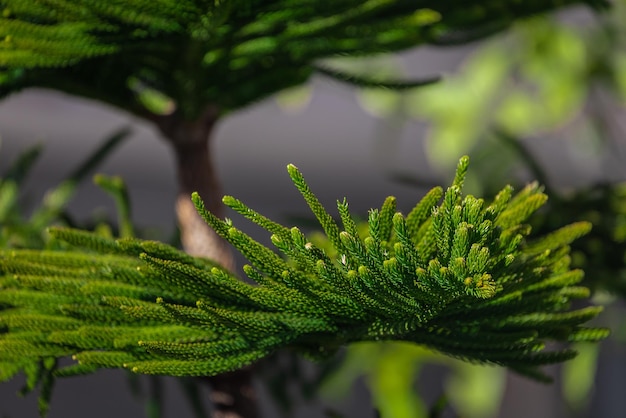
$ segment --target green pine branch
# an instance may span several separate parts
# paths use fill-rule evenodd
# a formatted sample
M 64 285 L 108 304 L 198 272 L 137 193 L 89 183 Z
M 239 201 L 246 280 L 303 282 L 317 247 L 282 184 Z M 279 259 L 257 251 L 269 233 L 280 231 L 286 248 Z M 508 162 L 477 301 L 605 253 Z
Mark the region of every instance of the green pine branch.
M 581 3 L 598 9 L 609 4 L 604 0 L 576 0 L 490 1 L 477 4 L 460 1 L 348 0 L 318 3 L 307 0 L 222 1 L 178 0 L 103 1 L 99 0 L 61 1 L 1 0 L 0 8 L 0 97 L 26 87 L 45 87 L 99 100 L 145 116 L 168 114 L 173 108 L 155 103 L 171 100 L 185 118 L 195 119 L 209 104 L 227 112 L 262 99 L 282 89 L 303 83 L 317 71 L 357 85 L 382 86 L 401 89 L 425 83 L 377 80 L 320 68 L 315 62 L 321 58 L 339 56 L 359 56 L 398 51 L 422 44 L 469 41 L 505 28 L 517 20 L 563 7 Z
M 440 187 L 432 190 L 405 216 L 395 210 L 395 199 L 387 198 L 381 209 L 370 211 L 367 233 L 363 233 L 351 215 L 346 202 L 338 202 L 341 225 L 325 210 L 295 166 L 288 166 L 290 176 L 324 229 L 326 242 L 316 246 L 299 229 L 280 226 L 231 197 L 224 198 L 225 204 L 268 230 L 278 252 L 260 244 L 225 220 L 219 219 L 206 210 L 198 194 L 191 196 L 204 220 L 248 258 L 244 273 L 257 284 L 248 284 L 208 260 L 193 257 L 164 244 L 132 238 L 111 239 L 92 233 L 64 228 L 50 229 L 52 236 L 81 248 L 71 251 L 8 250 L 0 252 L 0 377 L 6 381 L 21 370 L 34 369 L 33 380 L 49 386 L 53 376 L 84 374 L 100 368 L 125 368 L 137 373 L 194 376 L 214 375 L 246 366 L 281 348 L 290 348 L 312 357 L 331 356 L 339 346 L 359 341 L 407 340 L 468 361 L 501 365 L 535 379 L 548 380 L 539 367 L 572 358 L 576 353 L 567 348 L 545 350 L 550 342 L 597 341 L 607 337 L 607 329 L 583 327 L 601 311 L 600 307 L 571 308 L 571 300 L 586 298 L 589 290 L 578 285 L 584 274 L 569 267 L 569 243 L 591 230 L 587 222 L 576 223 L 536 239 L 525 222 L 547 199 L 535 183 L 513 195 L 511 187 L 504 188 L 491 203 L 461 193 L 469 159 L 461 158 L 454 181 L 444 193 Z M 57 369 L 55 359 L 72 356 L 78 364 Z

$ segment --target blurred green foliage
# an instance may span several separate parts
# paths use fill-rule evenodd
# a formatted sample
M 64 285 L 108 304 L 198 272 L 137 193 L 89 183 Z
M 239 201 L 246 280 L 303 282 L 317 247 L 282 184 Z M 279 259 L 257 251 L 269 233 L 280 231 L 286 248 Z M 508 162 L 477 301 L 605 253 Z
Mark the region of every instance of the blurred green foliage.
M 615 120 L 615 107 L 620 108 L 626 99 L 626 32 L 622 29 L 626 20 L 626 1 L 617 0 L 609 13 L 588 14 L 581 10 L 576 13 L 538 17 L 516 23 L 512 29 L 477 46 L 458 71 L 445 77 L 441 83 L 401 93 L 386 90 L 368 89 L 360 91 L 360 101 L 367 110 L 376 115 L 407 121 L 420 120 L 428 123 L 429 131 L 425 140 L 425 149 L 434 170 L 447 174 L 452 173 L 458 157 L 468 153 L 477 161 L 484 162 L 474 175 L 473 183 L 482 192 L 495 192 L 501 178 L 519 179 L 519 170 L 532 170 L 532 177 L 552 186 L 537 161 L 529 161 L 532 155 L 519 148 L 526 145 L 513 143 L 508 139 L 551 138 L 564 133 L 575 137 L 562 145 L 568 153 L 598 150 L 598 146 L 621 138 L 621 131 Z M 386 70 L 382 64 L 364 66 L 377 74 L 392 69 L 402 77 L 402 66 L 388 59 Z
M 463 43 L 506 29 L 516 20 L 573 5 L 584 5 L 591 9 L 604 9 L 610 4 L 605 0 L 579 0 L 487 1 L 478 3 L 425 1 L 419 3 L 394 0 L 345 0 L 330 2 L 312 2 L 308 0 L 225 1 L 177 0 L 116 2 L 82 1 L 76 4 L 55 1 L 3 0 L 0 4 L 0 35 L 2 42 L 0 53 L 0 96 L 28 87 L 41 86 L 99 100 L 151 119 L 179 112 L 187 119 L 196 119 L 208 105 L 215 106 L 222 112 L 236 110 L 280 91 L 306 82 L 315 72 L 357 84 L 380 84 L 380 80 L 367 80 L 326 67 L 318 67 L 318 59 L 336 56 L 363 56 L 402 50 L 422 44 L 442 45 Z
M 77 226 L 67 211 L 67 206 L 74 196 L 78 186 L 129 134 L 128 130 L 124 129 L 115 133 L 103 141 L 99 147 L 62 182 L 58 185 L 48 190 L 39 204 L 30 211 L 23 203 L 23 186 L 29 174 L 42 153 L 42 146 L 36 146 L 22 153 L 7 171 L 0 178 L 0 248 L 19 248 L 40 249 L 57 246 L 58 242 L 52 240 L 46 231 L 47 227 L 54 225 L 65 226 Z M 123 224 L 129 223 L 130 213 L 126 210 L 121 212 Z M 123 207 L 128 205 L 117 199 L 118 207 Z M 118 189 L 124 189 L 123 184 L 118 184 Z M 109 228 L 102 224 L 101 228 Z

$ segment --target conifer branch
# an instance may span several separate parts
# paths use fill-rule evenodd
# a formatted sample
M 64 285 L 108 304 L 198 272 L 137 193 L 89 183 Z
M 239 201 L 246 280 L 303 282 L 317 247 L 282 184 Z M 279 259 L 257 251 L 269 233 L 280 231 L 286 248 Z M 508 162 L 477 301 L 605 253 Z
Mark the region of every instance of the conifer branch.
M 367 235 L 361 236 L 345 202 L 337 202 L 343 228 L 336 224 L 311 191 L 295 166 L 287 168 L 293 181 L 326 232 L 330 252 L 312 243 L 296 227 L 290 230 L 258 214 L 234 198 L 224 198 L 225 203 L 268 230 L 281 256 L 205 210 L 198 195 L 192 196 L 202 217 L 221 235 L 245 255 L 251 264 L 243 269 L 257 285 L 243 283 L 226 270 L 206 260 L 188 255 L 164 244 L 130 238 L 110 239 L 86 232 L 64 228 L 50 229 L 53 236 L 84 249 L 63 252 L 22 250 L 0 252 L 0 367 L 3 381 L 28 368 L 40 368 L 35 380 L 49 387 L 52 377 L 88 373 L 99 368 L 125 368 L 138 373 L 184 376 L 206 376 L 239 369 L 285 347 L 316 356 L 331 355 L 338 346 L 360 341 L 396 340 L 413 342 L 468 361 L 501 365 L 535 379 L 548 380 L 539 366 L 567 360 L 576 354 L 568 348 L 545 351 L 547 342 L 598 341 L 608 336 L 606 329 L 582 327 L 602 310 L 598 307 L 570 308 L 570 300 L 588 297 L 588 290 L 579 286 L 583 273 L 569 268 L 569 243 L 589 231 L 589 223 L 575 223 L 543 237 L 533 238 L 523 222 L 547 200 L 537 185 L 530 185 L 514 196 L 508 186 L 490 203 L 461 193 L 468 160 L 461 159 L 453 184 L 442 194 L 440 187 L 430 191 L 406 217 L 395 210 L 395 200 L 388 197 L 380 210 L 371 210 Z M 79 364 L 59 369 L 52 360 L 71 355 Z
M 428 1 L 419 3 L 394 0 L 352 0 L 315 4 L 307 0 L 291 0 L 244 2 L 233 0 L 216 2 L 135 0 L 129 3 L 93 0 L 68 3 L 64 1 L 3 0 L 0 5 L 0 97 L 30 86 L 45 87 L 99 100 L 150 118 L 161 114 L 162 106 L 151 106 L 150 92 L 158 92 L 157 101 L 172 101 L 185 120 L 196 119 L 208 104 L 218 107 L 221 112 L 228 112 L 258 101 L 280 90 L 305 82 L 316 71 L 356 84 L 401 89 L 431 83 L 431 79 L 413 83 L 369 79 L 318 67 L 316 61 L 322 58 L 338 56 L 361 56 L 402 50 L 422 44 L 468 42 L 506 28 L 516 20 L 566 6 L 581 3 L 596 8 L 607 5 L 606 0 L 577 0 L 489 1 L 476 4 L 459 1 L 447 2 Z

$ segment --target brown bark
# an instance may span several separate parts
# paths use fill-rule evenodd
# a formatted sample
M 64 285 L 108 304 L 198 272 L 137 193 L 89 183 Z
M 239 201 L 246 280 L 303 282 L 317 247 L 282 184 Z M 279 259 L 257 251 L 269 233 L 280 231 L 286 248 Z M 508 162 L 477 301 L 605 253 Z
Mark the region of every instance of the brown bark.
M 234 271 L 234 260 L 230 246 L 212 230 L 197 213 L 190 197 L 192 192 L 197 191 L 205 202 L 207 209 L 219 217 L 223 216 L 222 192 L 210 150 L 210 140 L 213 127 L 218 118 L 218 110 L 210 106 L 200 117 L 192 121 L 185 120 L 176 113 L 155 120 L 159 128 L 174 148 L 178 173 L 179 187 L 176 203 L 176 211 L 180 229 L 183 248 L 188 254 L 210 258 L 230 270 Z M 258 418 L 256 397 L 252 384 L 252 373 L 249 367 L 229 373 L 206 378 L 212 389 L 211 400 L 214 406 L 213 418 Z
M 196 120 L 188 121 L 175 114 L 157 120 L 158 125 L 175 151 L 179 188 L 176 201 L 176 212 L 181 234 L 181 240 L 184 250 L 192 255 L 206 257 L 216 261 L 232 271 L 234 266 L 232 253 L 227 244 L 207 225 L 197 213 L 190 197 L 192 192 L 198 192 L 211 212 L 218 216 L 223 216 L 223 206 L 221 202 L 222 192 L 215 168 L 210 153 L 210 144 L 211 132 L 218 116 L 217 111 L 213 108 L 209 108 Z

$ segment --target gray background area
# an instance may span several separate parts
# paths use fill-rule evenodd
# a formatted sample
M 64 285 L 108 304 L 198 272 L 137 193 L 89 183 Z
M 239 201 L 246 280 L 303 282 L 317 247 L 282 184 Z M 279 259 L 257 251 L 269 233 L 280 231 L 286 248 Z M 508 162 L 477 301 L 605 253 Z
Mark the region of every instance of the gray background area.
M 447 184 L 450 179 L 427 163 L 423 150 L 424 124 L 413 122 L 397 135 L 391 135 L 384 122 L 368 115 L 357 103 L 353 88 L 315 77 L 313 99 L 305 110 L 297 114 L 286 113 L 271 99 L 231 115 L 218 126 L 213 145 L 225 193 L 236 196 L 260 212 L 283 222 L 290 215 L 307 215 L 306 207 L 288 178 L 285 167 L 288 163 L 296 163 L 327 208 L 345 196 L 356 213 L 365 214 L 367 209 L 380 205 L 387 195 L 396 195 L 400 210 L 409 209 L 425 191 L 388 180 L 391 171 L 407 171 L 429 183 Z M 151 127 L 126 114 L 82 100 L 43 90 L 28 90 L 0 103 L 0 174 L 18 154 L 36 143 L 45 143 L 45 153 L 24 191 L 30 202 L 38 202 L 44 190 L 59 183 L 106 136 L 121 126 L 132 126 L 133 135 L 108 158 L 98 171 L 122 176 L 128 182 L 133 204 L 133 218 L 139 226 L 159 228 L 168 237 L 174 230 L 173 204 L 176 188 L 173 159 L 166 144 Z M 95 376 L 69 379 L 58 384 L 49 418 L 91 417 L 142 417 L 143 406 L 130 397 L 124 373 L 117 371 L 102 371 Z M 507 389 L 506 402 L 500 417 L 561 417 L 561 407 L 555 400 L 560 390 L 558 385 L 543 386 L 512 376 Z M 438 50 L 424 48 L 403 55 L 411 76 L 423 76 L 454 71 L 472 48 Z M 0 385 L 0 417 L 36 417 L 36 400 L 31 396 L 21 400 L 14 395 L 21 381 Z M 112 210 L 110 202 L 104 193 L 87 183 L 82 185 L 71 206 L 71 213 L 80 218 L 86 219 L 97 210 Z M 603 397 L 624 389 L 624 357 L 619 348 L 606 345 L 608 363 L 600 363 L 604 373 Z M 166 417 L 186 418 L 191 416 L 172 380 L 167 380 Z M 364 416 L 362 407 L 370 401 L 362 388 L 357 388 L 345 408 L 351 418 Z M 567 183 L 576 171 L 565 158 L 559 158 L 559 165 L 547 164 L 551 178 Z M 625 401 L 614 396 L 611 404 L 595 410 L 594 416 L 617 417 L 626 409 Z M 301 417 L 321 417 L 321 407 L 304 406 L 295 416 Z M 530 146 L 544 155 L 559 147 L 558 143 L 535 143 Z

